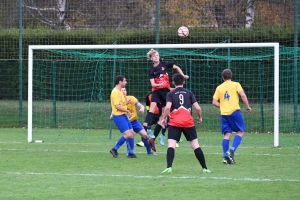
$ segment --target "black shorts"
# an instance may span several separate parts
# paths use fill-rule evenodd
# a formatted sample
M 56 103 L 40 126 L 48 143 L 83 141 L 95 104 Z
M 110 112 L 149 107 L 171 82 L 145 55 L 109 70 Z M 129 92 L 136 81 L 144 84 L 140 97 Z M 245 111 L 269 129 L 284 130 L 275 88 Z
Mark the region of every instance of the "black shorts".
M 162 89 L 156 90 L 152 92 L 152 95 L 151 102 L 156 102 L 158 105 L 160 102 L 161 106 L 161 107 L 165 107 L 166 105 L 166 97 L 168 92 L 170 92 L 170 90 L 166 88 L 164 88 Z
M 181 133 L 183 133 L 187 141 L 191 141 L 198 138 L 195 126 L 189 128 L 177 127 L 169 125 L 168 128 L 168 139 L 172 139 L 177 141 L 178 142 L 179 142 L 181 137 Z

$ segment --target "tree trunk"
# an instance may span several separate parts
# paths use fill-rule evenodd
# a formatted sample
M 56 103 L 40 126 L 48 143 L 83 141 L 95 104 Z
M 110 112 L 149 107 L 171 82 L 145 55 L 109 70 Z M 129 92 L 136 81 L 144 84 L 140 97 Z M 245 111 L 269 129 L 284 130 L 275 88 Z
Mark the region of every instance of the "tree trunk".
M 254 0 L 247 0 L 246 18 L 246 22 L 245 27 L 247 28 L 251 28 L 252 25 L 254 21 Z
M 58 5 L 57 3 L 58 10 L 58 15 L 57 13 L 58 20 L 58 22 L 62 27 L 63 25 L 66 30 L 70 30 L 70 26 L 65 22 L 65 16 L 66 4 L 66 0 L 58 0 Z
M 222 1 L 218 0 L 214 6 L 214 10 L 216 18 L 217 24 L 218 24 L 218 28 L 224 28 L 225 23 L 226 19 L 225 10 L 225 6 L 222 2 Z

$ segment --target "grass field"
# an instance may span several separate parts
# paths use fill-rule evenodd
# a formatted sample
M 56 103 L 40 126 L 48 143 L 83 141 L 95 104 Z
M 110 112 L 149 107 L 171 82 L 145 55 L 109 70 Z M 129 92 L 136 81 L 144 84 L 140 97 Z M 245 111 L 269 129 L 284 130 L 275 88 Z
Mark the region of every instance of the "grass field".
M 140 147 L 135 148 L 138 159 L 127 159 L 125 145 L 119 150 L 120 158 L 116 159 L 111 156 L 109 151 L 120 136 L 115 130 L 109 140 L 108 130 L 74 130 L 70 129 L 53 131 L 49 134 L 39 136 L 45 143 L 27 143 L 27 129 L 14 129 L 2 128 L 0 132 L 1 167 L 0 172 L 0 199 L 44 199 L 172 199 L 228 199 L 232 200 L 239 199 L 300 199 L 300 134 L 285 134 L 280 136 L 281 140 L 286 142 L 279 148 L 273 148 L 273 134 L 247 134 L 236 153 L 236 165 L 222 165 L 221 142 L 222 136 L 218 133 L 199 133 L 199 140 L 206 157 L 207 164 L 212 173 L 207 175 L 203 173 L 187 141 L 180 143 L 180 147 L 176 149 L 173 167 L 173 172 L 170 176 L 160 173 L 166 166 L 165 154 L 168 147 L 157 144 L 157 150 L 158 156 L 149 156 L 145 153 L 145 149 Z M 51 134 L 55 138 L 59 135 L 64 135 L 64 138 L 53 139 Z M 137 135 L 136 140 L 141 139 Z
M 111 111 L 111 107 L 109 102 L 76 102 L 60 101 L 56 102 L 55 110 L 52 101 L 34 101 L 33 105 L 34 109 L 33 114 L 33 127 L 44 128 L 62 128 L 66 129 L 75 128 L 106 129 L 110 129 L 110 122 L 109 118 Z M 261 105 L 257 103 L 251 103 L 252 111 L 251 113 L 245 113 L 245 109 L 242 103 L 241 107 L 246 124 L 247 131 L 254 133 L 273 133 L 274 129 L 274 108 L 273 104 L 267 104 Z M 20 123 L 20 118 L 19 101 L 0 100 L 0 112 L 3 113 L 0 117 L 0 128 L 27 127 L 27 117 L 28 113 L 27 109 L 27 101 L 23 101 L 22 119 L 22 123 Z M 220 118 L 219 120 L 220 111 L 211 104 L 200 104 L 203 111 L 203 123 L 198 127 L 200 131 L 211 132 L 218 132 L 220 129 Z M 293 104 L 280 104 L 279 133 L 300 133 L 300 130 L 295 128 Z M 139 114 L 139 119 L 141 123 L 145 118 L 145 114 Z M 196 117 L 195 112 L 193 112 L 195 119 Z M 299 108 L 298 113 L 300 113 L 300 106 Z

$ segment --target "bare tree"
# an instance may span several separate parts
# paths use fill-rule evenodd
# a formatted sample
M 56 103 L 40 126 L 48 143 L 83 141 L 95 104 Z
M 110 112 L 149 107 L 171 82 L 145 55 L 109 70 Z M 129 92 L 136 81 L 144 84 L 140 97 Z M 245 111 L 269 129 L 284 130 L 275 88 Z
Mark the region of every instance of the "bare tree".
M 29 13 L 33 18 L 51 27 L 56 28 L 63 28 L 67 30 L 71 28 L 70 27 L 67 22 L 66 24 L 65 18 L 66 10 L 66 0 L 56 0 L 56 5 L 54 1 L 40 1 L 28 0 L 27 2 L 23 1 L 23 6 Z
M 252 25 L 254 21 L 254 0 L 247 0 L 246 16 L 246 22 L 245 27 L 247 28 L 251 28 Z
M 225 2 L 222 0 L 216 0 L 214 3 L 214 12 L 218 26 L 218 28 L 222 28 L 224 27 L 226 23 L 225 24 L 226 20 L 226 16 L 225 7 L 226 9 Z

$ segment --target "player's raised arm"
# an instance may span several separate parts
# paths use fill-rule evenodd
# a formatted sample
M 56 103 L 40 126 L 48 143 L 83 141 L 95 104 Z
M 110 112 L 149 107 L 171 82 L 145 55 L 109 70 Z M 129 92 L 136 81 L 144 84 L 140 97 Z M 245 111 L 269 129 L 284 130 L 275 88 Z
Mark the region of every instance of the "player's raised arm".
M 182 75 L 185 79 L 189 79 L 189 76 L 184 74 L 180 67 L 176 65 L 173 65 L 173 69 L 177 70 L 178 73 Z

